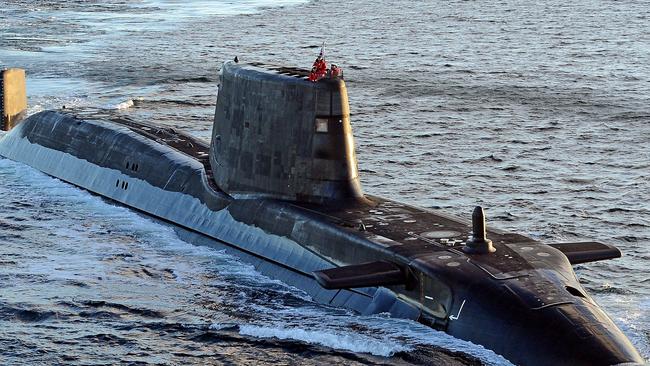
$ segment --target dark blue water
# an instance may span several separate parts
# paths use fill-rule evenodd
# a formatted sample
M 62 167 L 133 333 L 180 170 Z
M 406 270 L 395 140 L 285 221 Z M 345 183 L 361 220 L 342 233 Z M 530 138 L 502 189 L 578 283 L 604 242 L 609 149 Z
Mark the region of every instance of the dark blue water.
M 650 204 L 650 94 L 648 6 L 640 2 L 550 1 L 540 4 L 413 1 L 406 3 L 382 1 L 335 2 L 263 1 L 0 1 L 0 65 L 25 67 L 29 74 L 30 112 L 66 105 L 113 109 L 137 119 L 173 126 L 207 139 L 211 128 L 219 64 L 237 55 L 242 60 L 272 62 L 309 67 L 324 40 L 327 59 L 342 66 L 348 86 L 360 169 L 365 191 L 467 217 L 476 203 L 486 207 L 490 226 L 523 233 L 548 242 L 597 239 L 615 244 L 625 253 L 621 259 L 575 267 L 583 284 L 646 357 L 650 358 Z M 407 364 L 423 362 L 406 356 L 412 350 L 430 362 L 437 347 L 466 352 L 489 364 L 507 363 L 493 353 L 414 323 L 379 316 L 365 317 L 315 304 L 303 293 L 264 276 L 224 253 L 183 242 L 171 229 L 9 160 L 0 160 L 0 237 L 0 350 L 0 364 L 210 364 L 290 363 Z

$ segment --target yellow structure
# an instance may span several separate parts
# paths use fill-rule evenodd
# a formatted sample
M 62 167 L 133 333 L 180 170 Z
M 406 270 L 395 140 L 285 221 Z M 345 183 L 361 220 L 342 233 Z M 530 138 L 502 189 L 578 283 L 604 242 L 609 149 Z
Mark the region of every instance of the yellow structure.
M 24 116 L 27 108 L 27 104 L 25 71 L 21 69 L 13 68 L 0 71 L 0 102 L 1 120 L 0 129 L 7 131 L 14 127 Z

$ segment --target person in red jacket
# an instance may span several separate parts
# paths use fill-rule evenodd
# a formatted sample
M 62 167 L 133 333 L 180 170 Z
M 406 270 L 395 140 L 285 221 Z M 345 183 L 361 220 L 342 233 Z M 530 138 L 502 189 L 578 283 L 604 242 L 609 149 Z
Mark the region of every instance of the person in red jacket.
M 341 68 L 334 64 L 332 64 L 330 74 L 330 78 L 334 78 L 341 77 L 342 75 Z
M 323 50 L 321 47 L 321 51 L 314 63 L 308 78 L 309 81 L 315 82 L 322 78 L 326 76 L 327 70 L 327 65 L 324 59 L 323 54 Z

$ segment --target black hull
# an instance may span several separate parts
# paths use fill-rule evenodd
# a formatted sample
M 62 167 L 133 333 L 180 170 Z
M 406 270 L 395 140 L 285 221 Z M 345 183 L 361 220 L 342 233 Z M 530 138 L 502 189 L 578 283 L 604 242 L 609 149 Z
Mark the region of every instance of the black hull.
M 210 178 L 207 145 L 186 135 L 124 120 L 96 120 L 55 112 L 43 112 L 30 117 L 0 140 L 0 155 L 29 165 L 47 174 L 182 228 L 198 242 L 207 238 L 223 243 L 263 273 L 305 291 L 317 302 L 351 309 L 363 314 L 389 312 L 392 316 L 416 320 L 460 338 L 484 345 L 515 363 L 530 365 L 604 365 L 643 361 L 629 341 L 580 286 L 566 257 L 558 250 L 520 235 L 489 230 L 497 252 L 490 255 L 473 255 L 462 252 L 470 229 L 468 222 L 446 215 L 371 196 L 345 204 L 297 203 L 245 195 L 234 198 L 218 189 Z M 407 269 L 408 285 L 327 290 L 311 275 L 316 271 L 374 261 L 386 261 Z
M 337 266 L 334 262 L 281 235 L 269 233 L 255 225 L 260 207 L 269 206 L 277 213 L 267 218 L 271 221 L 290 206 L 284 203 L 266 200 L 248 199 L 236 200 L 214 188 L 208 178 L 205 167 L 198 158 L 147 138 L 124 125 L 99 121 L 80 121 L 69 115 L 52 112 L 44 112 L 28 118 L 0 141 L 0 155 L 26 164 L 49 175 L 194 233 L 220 242 L 236 250 L 237 254 L 254 264 L 259 271 L 303 290 L 318 302 L 351 309 L 366 314 L 390 311 L 395 316 L 417 319 L 420 313 L 412 306 L 400 300 L 390 290 L 373 288 L 345 290 L 324 290 L 314 279 L 311 272 Z M 201 141 L 191 140 L 191 144 L 200 148 Z M 140 126 L 139 133 L 151 127 Z

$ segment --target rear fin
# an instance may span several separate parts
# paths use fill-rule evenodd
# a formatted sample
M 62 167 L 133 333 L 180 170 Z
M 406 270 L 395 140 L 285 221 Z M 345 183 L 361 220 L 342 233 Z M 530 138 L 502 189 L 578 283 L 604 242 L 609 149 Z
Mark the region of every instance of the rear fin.
M 27 106 L 25 71 L 21 69 L 13 68 L 9 69 L 0 70 L 0 129 L 4 131 L 8 131 L 21 121 L 25 117 Z
M 317 271 L 313 273 L 315 279 L 324 289 L 333 289 L 356 288 L 381 286 L 402 285 L 406 285 L 408 280 L 405 272 L 396 265 L 386 261 L 377 261 L 362 264 L 345 266 L 325 270 Z
M 621 252 L 615 246 L 598 242 L 575 242 L 571 243 L 563 243 L 547 244 L 552 247 L 561 251 L 569 260 L 570 264 L 577 264 L 597 261 L 617 258 L 621 258 Z

